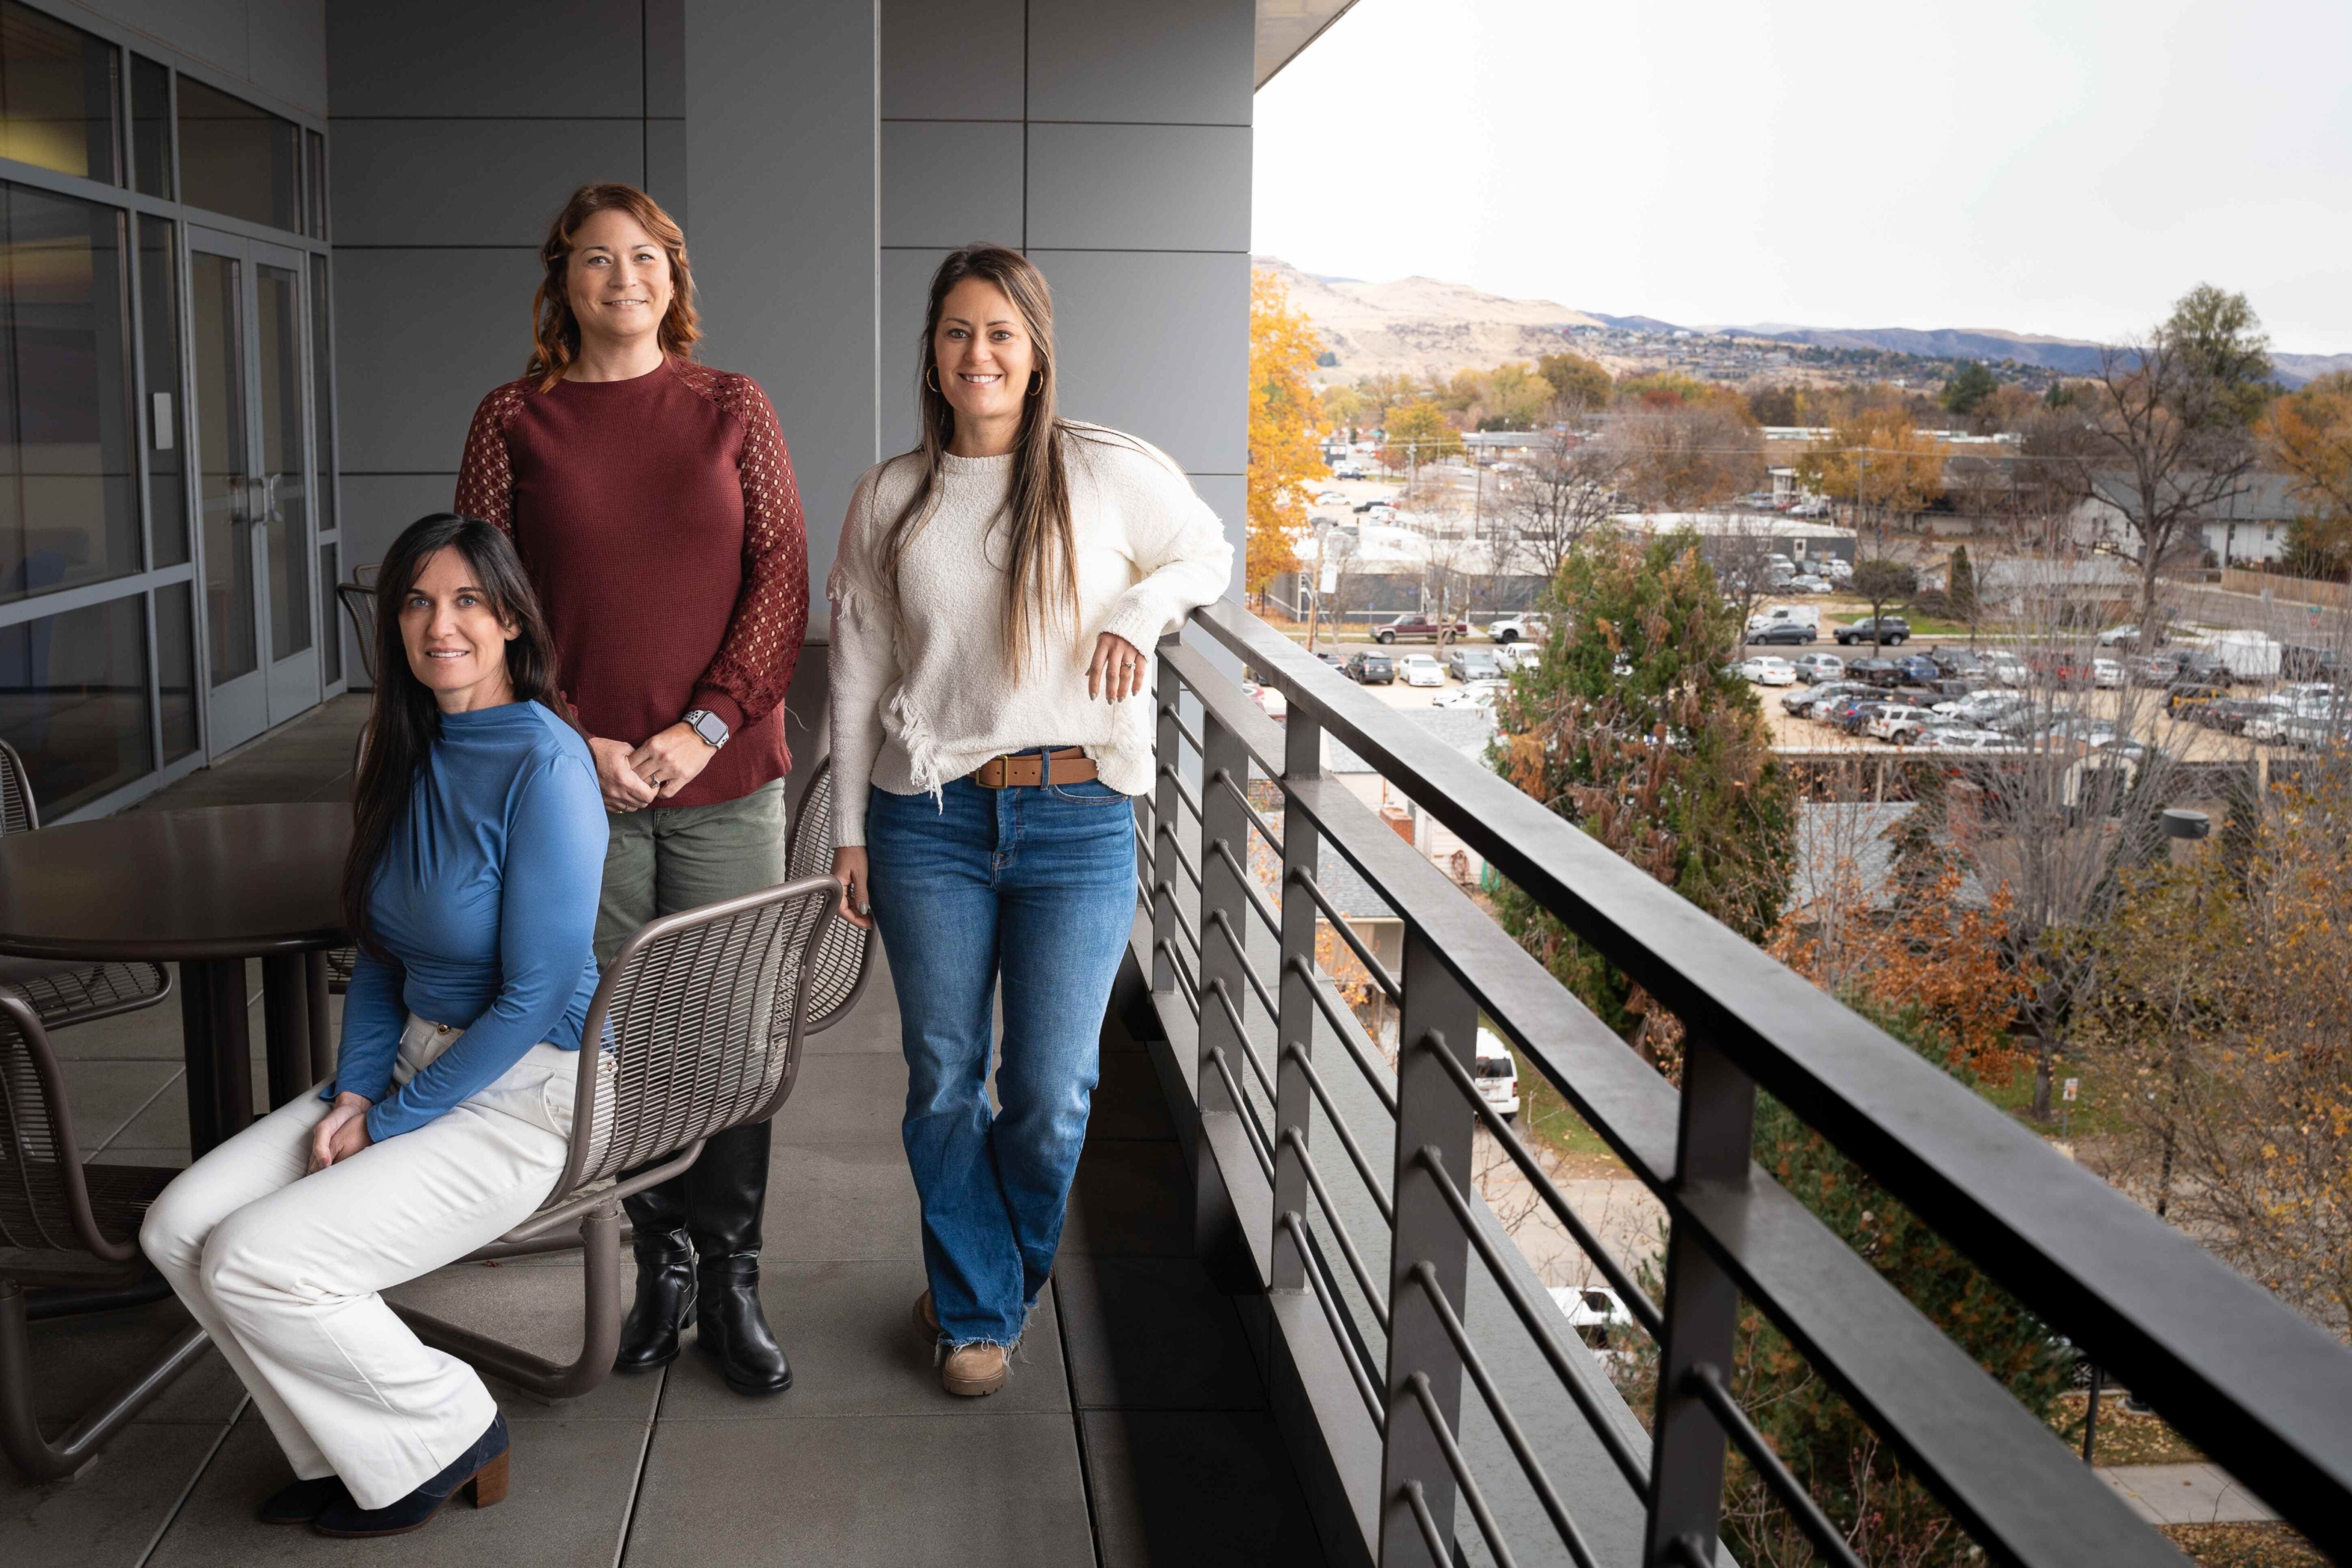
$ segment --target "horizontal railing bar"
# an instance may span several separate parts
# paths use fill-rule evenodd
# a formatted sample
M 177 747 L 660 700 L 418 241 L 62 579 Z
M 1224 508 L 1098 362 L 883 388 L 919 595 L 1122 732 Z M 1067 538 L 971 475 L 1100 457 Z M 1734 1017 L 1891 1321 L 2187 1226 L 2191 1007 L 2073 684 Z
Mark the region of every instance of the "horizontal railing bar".
M 1435 1178 L 1433 1183 L 1498 1286 L 1624 1479 L 1638 1491 L 1647 1493 L 1650 1469 L 1645 1457 L 1635 1450 L 1599 1401 L 1575 1375 L 1566 1351 L 1554 1335 L 1552 1322 L 1561 1317 L 1556 1303 L 1546 1300 L 1547 1313 L 1531 1302 L 1462 1194 L 1456 1189 L 1438 1149 L 1426 1145 L 1415 1155 L 1416 1161 Z
M 1371 1039 L 1360 1021 L 1346 1011 L 1330 981 L 1303 957 L 1292 957 L 1286 967 L 1305 978 L 1314 1000 L 1390 1116 L 1394 1117 L 1397 1108 L 1393 1091 L 1383 1082 L 1361 1046 Z
M 2352 1358 L 2336 1341 L 2158 1218 L 2050 1148 L 2032 1132 L 1598 841 L 1470 758 L 1430 743 L 1424 728 L 1346 682 L 1236 605 L 1219 602 L 1198 611 L 1194 622 L 1266 675 L 1294 706 L 1354 750 L 1496 868 L 1734 1061 L 2040 1313 L 2135 1385 L 2166 1390 L 2168 1418 L 2208 1452 L 2226 1454 L 2242 1473 L 2265 1475 L 2283 1513 L 2328 1552 L 2352 1556 Z M 1418 922 L 1431 912 L 1381 885 L 1382 895 Z M 1466 956 L 1440 938 L 1440 960 L 1458 971 Z M 1593 1124 L 1606 1139 L 1628 1137 L 1603 1119 Z
M 1415 1370 L 1407 1379 L 1408 1386 L 1421 1408 L 1460 1491 L 1499 1568 L 1516 1568 L 1516 1562 L 1437 1401 L 1425 1373 Z
M 1163 878 L 1154 885 L 1168 895 L 1171 912 L 1178 929 L 1193 953 L 1199 954 L 1202 945 L 1200 936 L 1185 915 L 1182 903 L 1177 896 L 1172 883 Z
M 1278 942 L 1281 936 L 1281 923 L 1278 912 L 1255 884 L 1246 869 L 1234 853 L 1227 841 L 1220 837 L 1212 847 L 1213 852 L 1226 863 L 1266 929 Z
M 1282 775 L 1285 762 L 1284 728 L 1242 692 L 1236 682 L 1179 638 L 1162 642 L 1159 650 L 1163 664 L 1177 671 L 1205 713 L 1238 739 L 1261 775 L 1272 779 Z
M 1313 875 L 1303 868 L 1291 868 L 1286 880 L 1303 888 L 1324 914 L 1343 941 L 1365 966 L 1373 979 L 1391 1003 L 1402 1004 L 1402 991 L 1401 985 L 1363 942 L 1349 922 L 1339 914 Z
M 1296 1043 L 1285 1048 L 1284 1056 L 1299 1066 L 1313 1095 L 1322 1107 L 1344 1149 L 1369 1192 L 1385 1225 L 1394 1226 L 1392 1203 L 1314 1066 L 1310 1056 Z
M 1214 779 L 1231 792 L 1244 810 L 1245 819 L 1265 841 L 1278 858 L 1284 853 L 1281 839 L 1265 820 L 1244 789 L 1232 778 L 1229 769 L 1219 768 L 1213 776 Z
M 1580 1568 L 1600 1568 L 1590 1545 L 1570 1516 L 1546 1470 L 1498 1387 L 1494 1382 L 1451 1302 L 1445 1298 L 1433 1265 L 1426 1260 L 1416 1261 L 1410 1271 L 1433 1308 L 1465 1370 L 1471 1377 L 1560 1538 Z
M 1202 885 L 1201 873 L 1185 852 L 1180 836 L 1163 824 L 1156 832 L 1156 837 L 1166 841 L 1174 852 L 1178 863 L 1196 890 Z
M 1166 954 L 1171 961 L 1171 974 L 1178 983 L 1179 995 L 1185 1000 L 1197 1021 L 1201 1011 L 1196 985 L 1188 968 L 1182 951 L 1176 944 L 1162 938 L 1154 941 L 1154 951 Z
M 1243 1017 L 1222 977 L 1214 977 L 1207 982 L 1205 992 L 1215 996 L 1232 1026 L 1250 1071 L 1270 1105 L 1276 1103 L 1276 1097 L 1272 1078 L 1267 1074 L 1249 1040 Z
M 1336 1281 L 1328 1279 L 1316 1249 L 1310 1243 L 1304 1221 L 1296 1211 L 1286 1211 L 1278 1223 L 1290 1232 L 1305 1264 L 1304 1274 L 1325 1315 L 1335 1342 L 1352 1375 L 1375 1427 L 1385 1434 L 1386 1412 L 1381 1387 L 1361 1363 L 1337 1291 Z
M 1273 1182 L 1275 1175 L 1274 1162 L 1264 1145 L 1264 1134 L 1256 1124 L 1256 1117 L 1234 1073 L 1222 1046 L 1210 1046 L 1206 1055 L 1224 1082 L 1237 1107 L 1237 1119 L 1242 1125 L 1253 1152 L 1269 1185 Z
M 1866 1568 L 1836 1527 L 1754 1427 L 1721 1379 L 1720 1371 L 1710 1363 L 1701 1363 L 1692 1368 L 1685 1383 L 1701 1399 L 1727 1435 L 1799 1524 L 1816 1551 L 1841 1568 Z
M 1171 704 L 1164 712 L 1183 740 L 1189 744 L 1196 754 L 1204 754 L 1205 749 L 1201 737 L 1183 719 L 1180 710 Z
M 1279 1009 L 1267 988 L 1255 972 L 1224 911 L 1220 909 L 1212 912 L 1207 927 L 1223 936 L 1235 957 L 1242 975 L 1270 1019 L 1279 1019 Z
M 1423 1048 L 1445 1069 L 1455 1086 L 1491 1134 L 1528 1178 L 1540 1198 L 1567 1229 L 1654 1341 L 1664 1339 L 1664 1318 L 1655 1305 L 1627 1274 L 1543 1170 L 1503 1116 L 1487 1103 L 1475 1081 L 1452 1052 L 1425 1040 Z
M 1358 1282 L 1383 1333 L 1390 1332 L 1391 1322 L 1386 1297 L 1374 1281 L 1323 1181 L 1299 1129 L 1295 1125 L 1283 1129 L 1280 1143 L 1295 1150 L 1310 1186 Z
M 1195 822 L 1200 820 L 1202 812 L 1201 803 L 1192 787 L 1180 772 L 1163 763 L 1157 769 L 1158 776 L 1169 779 L 1175 784 L 1179 800 L 1191 813 Z

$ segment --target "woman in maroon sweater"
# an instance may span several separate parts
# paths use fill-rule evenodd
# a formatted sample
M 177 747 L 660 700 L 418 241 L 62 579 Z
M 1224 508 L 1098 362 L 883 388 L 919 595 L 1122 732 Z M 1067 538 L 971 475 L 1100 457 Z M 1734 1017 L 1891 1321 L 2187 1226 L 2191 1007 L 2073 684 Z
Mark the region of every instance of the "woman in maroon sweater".
M 589 736 L 611 831 L 594 945 L 604 964 L 631 933 L 654 917 L 772 885 L 786 878 L 783 779 L 789 768 L 781 706 L 802 645 L 808 607 L 806 538 L 789 459 L 770 402 L 751 379 L 699 366 L 688 356 L 698 334 L 683 233 L 651 198 L 629 185 L 594 184 L 573 193 L 541 247 L 546 274 L 534 301 L 535 346 L 523 378 L 491 391 L 476 412 L 459 474 L 455 509 L 509 529 L 545 608 L 561 663 L 560 683 Z M 678 1354 L 680 1332 L 699 1322 L 698 1343 L 738 1393 L 772 1394 L 790 1386 L 791 1372 L 760 1311 L 757 1266 L 770 1134 L 763 1123 L 715 1136 L 687 1174 L 625 1201 L 635 1228 L 639 1284 L 615 1365 L 625 1372 L 663 1365 Z

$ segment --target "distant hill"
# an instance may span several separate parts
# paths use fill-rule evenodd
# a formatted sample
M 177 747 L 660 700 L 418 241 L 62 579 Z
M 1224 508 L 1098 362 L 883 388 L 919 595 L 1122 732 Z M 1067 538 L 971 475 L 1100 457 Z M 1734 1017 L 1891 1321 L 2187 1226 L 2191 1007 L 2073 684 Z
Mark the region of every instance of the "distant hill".
M 1822 329 L 1785 323 L 1685 327 L 1648 316 L 1579 311 L 1548 300 L 1515 300 L 1461 285 L 1418 277 L 1383 283 L 1309 275 L 1276 258 L 1259 256 L 1253 263 L 1281 277 L 1339 362 L 1321 372 L 1325 382 L 1386 373 L 1442 374 L 1573 348 L 1621 371 L 1633 369 L 1644 357 L 1623 336 L 1669 338 L 1684 331 L 1785 342 L 1797 346 L 1906 354 L 1927 359 L 2009 361 L 2071 376 L 2096 374 L 2101 347 L 2097 342 L 1991 329 Z M 2352 354 L 2276 353 L 2273 354 L 2281 382 L 2292 387 L 2333 371 L 2352 371 Z M 1610 333 L 1609 343 L 1576 340 L 1579 327 Z

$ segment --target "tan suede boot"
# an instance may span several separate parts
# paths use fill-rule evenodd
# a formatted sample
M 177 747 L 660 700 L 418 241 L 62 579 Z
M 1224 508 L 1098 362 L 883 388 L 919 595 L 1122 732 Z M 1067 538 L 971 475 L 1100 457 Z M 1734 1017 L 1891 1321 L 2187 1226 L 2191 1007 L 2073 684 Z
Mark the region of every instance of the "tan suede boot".
M 927 1288 L 915 1304 L 913 1312 L 913 1322 L 918 1332 L 925 1337 L 927 1343 L 936 1343 L 940 1333 L 940 1327 L 929 1290 Z
M 941 1369 L 943 1389 L 951 1395 L 967 1397 L 987 1396 L 1002 1389 L 1008 1376 L 1008 1354 L 1005 1346 L 976 1342 L 952 1351 L 946 1357 Z

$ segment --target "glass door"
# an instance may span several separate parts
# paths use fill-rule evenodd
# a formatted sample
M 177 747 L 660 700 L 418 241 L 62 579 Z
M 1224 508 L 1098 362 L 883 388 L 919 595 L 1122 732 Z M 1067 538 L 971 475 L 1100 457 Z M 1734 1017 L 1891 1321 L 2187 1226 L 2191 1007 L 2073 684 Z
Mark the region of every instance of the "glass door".
M 190 323 L 195 385 L 196 467 L 201 498 L 201 569 L 209 668 L 209 750 L 217 755 L 315 705 L 320 695 L 306 402 L 307 368 L 301 255 L 263 242 L 190 228 Z

